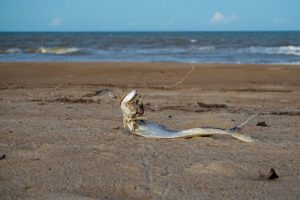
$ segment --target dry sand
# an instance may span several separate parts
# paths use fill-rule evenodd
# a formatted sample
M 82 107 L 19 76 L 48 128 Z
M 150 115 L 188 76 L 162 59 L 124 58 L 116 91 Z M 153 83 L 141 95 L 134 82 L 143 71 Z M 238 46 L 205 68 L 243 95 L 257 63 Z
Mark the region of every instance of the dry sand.
M 300 70 L 300 66 L 260 65 L 200 65 L 165 63 L 0 63 L 0 195 L 1 199 L 300 199 L 300 194 Z M 263 113 L 245 128 L 244 132 L 260 141 L 253 144 L 244 143 L 233 138 L 220 136 L 186 139 L 148 139 L 131 135 L 122 127 L 122 119 L 118 98 L 111 98 L 115 95 L 119 96 L 136 87 L 142 95 L 146 109 L 146 115 L 150 121 L 160 122 L 173 129 L 180 129 L 205 126 L 213 126 L 223 128 L 232 127 L 255 113 Z M 165 89 L 179 80 L 194 66 L 196 67 L 190 76 L 175 88 Z M 267 175 L 272 167 L 280 177 L 274 180 L 269 180 L 260 174 Z M 267 126 L 256 126 L 263 120 Z M 96 93 L 102 89 L 109 89 L 108 92 Z

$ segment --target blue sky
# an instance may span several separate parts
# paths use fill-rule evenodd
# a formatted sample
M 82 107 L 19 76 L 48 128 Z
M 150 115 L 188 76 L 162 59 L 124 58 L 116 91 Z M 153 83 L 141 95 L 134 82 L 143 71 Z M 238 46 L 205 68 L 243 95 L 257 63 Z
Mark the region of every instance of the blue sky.
M 300 30 L 300 0 L 0 0 L 0 31 L 188 31 L 241 30 Z

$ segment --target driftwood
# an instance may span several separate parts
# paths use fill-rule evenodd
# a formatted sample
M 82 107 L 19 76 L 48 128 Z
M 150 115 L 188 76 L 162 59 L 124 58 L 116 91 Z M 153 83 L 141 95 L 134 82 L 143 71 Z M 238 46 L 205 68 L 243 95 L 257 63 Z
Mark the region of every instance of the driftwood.
M 215 134 L 228 135 L 245 142 L 254 142 L 254 139 L 248 136 L 241 134 L 242 128 L 249 122 L 258 115 L 253 115 L 245 121 L 239 125 L 229 129 L 213 128 L 196 128 L 179 131 L 170 130 L 162 125 L 156 123 L 148 122 L 144 116 L 144 109 L 142 100 L 140 95 L 135 89 L 126 95 L 122 98 L 120 103 L 121 105 L 121 109 L 123 113 L 123 120 L 124 126 L 129 128 L 129 129 L 133 134 L 145 137 L 152 138 L 188 138 L 200 136 L 210 136 Z

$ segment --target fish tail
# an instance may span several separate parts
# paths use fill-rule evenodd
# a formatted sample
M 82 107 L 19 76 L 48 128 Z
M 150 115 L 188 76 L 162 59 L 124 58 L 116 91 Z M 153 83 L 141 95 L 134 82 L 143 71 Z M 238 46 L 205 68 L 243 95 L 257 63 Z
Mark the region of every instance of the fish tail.
M 255 114 L 255 115 L 250 116 L 248 119 L 236 126 L 230 129 L 229 130 L 230 135 L 235 138 L 245 142 L 254 142 L 255 140 L 248 136 L 241 134 L 240 132 L 245 126 L 246 125 L 251 121 L 256 118 L 259 114 Z
M 249 117 L 249 118 L 238 125 L 230 129 L 229 130 L 233 132 L 240 132 L 245 126 L 246 125 L 251 121 L 256 118 L 259 114 L 256 114 Z

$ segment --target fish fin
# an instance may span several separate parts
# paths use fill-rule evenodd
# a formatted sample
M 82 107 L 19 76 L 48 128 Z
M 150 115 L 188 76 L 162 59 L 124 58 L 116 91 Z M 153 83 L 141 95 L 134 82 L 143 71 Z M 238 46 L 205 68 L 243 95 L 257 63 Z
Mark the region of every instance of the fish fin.
M 260 114 L 256 114 L 249 117 L 249 118 L 238 125 L 230 129 L 229 130 L 230 135 L 235 138 L 245 142 L 252 143 L 250 142 L 255 142 L 255 140 L 248 136 L 241 134 L 240 132 L 245 126 L 247 124 L 258 116 Z
M 230 129 L 229 130 L 233 132 L 240 132 L 245 126 L 247 124 L 258 116 L 260 114 L 257 114 L 250 116 L 248 119 L 236 126 Z

